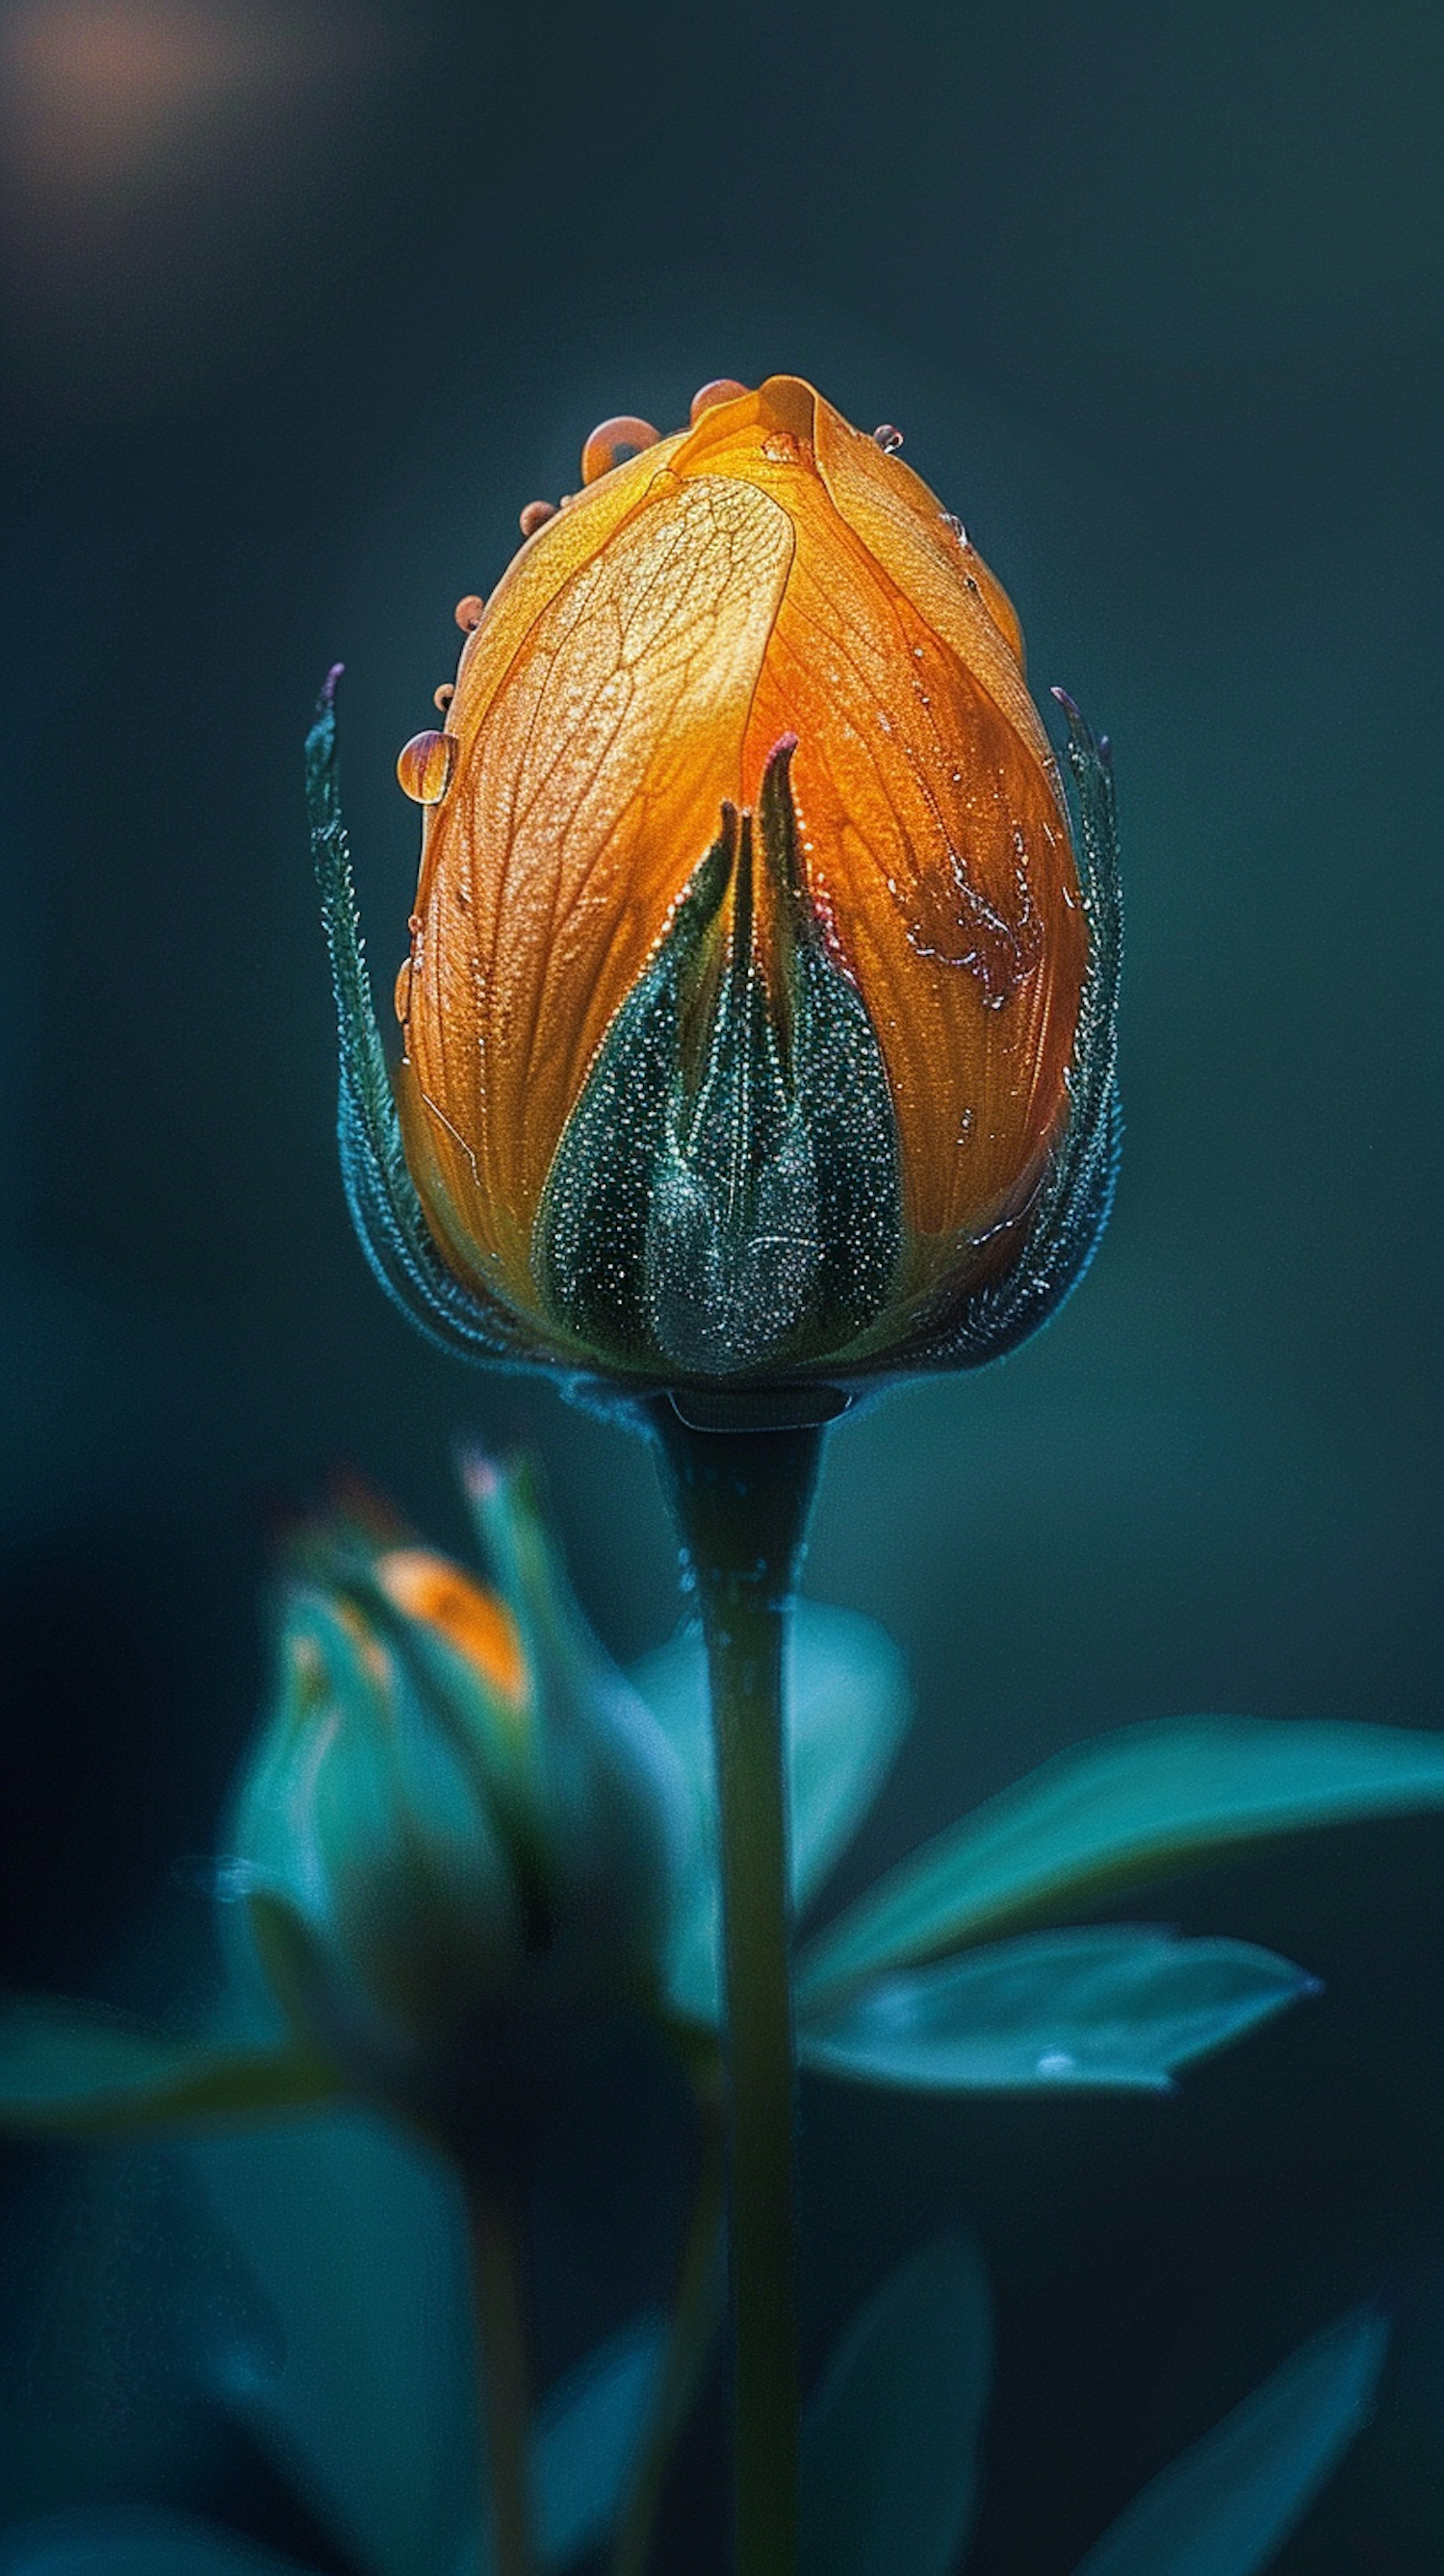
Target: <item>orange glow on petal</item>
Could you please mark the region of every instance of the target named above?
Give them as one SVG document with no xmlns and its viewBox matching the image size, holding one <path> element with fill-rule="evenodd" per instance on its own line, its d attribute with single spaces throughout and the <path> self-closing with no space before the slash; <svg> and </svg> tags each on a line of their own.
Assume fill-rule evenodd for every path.
<svg viewBox="0 0 1444 2576">
<path fill-rule="evenodd" d="M 395 1608 L 411 1619 L 437 1630 L 477 1671 L 489 1689 L 516 1703 L 526 1695 L 527 1673 L 519 1632 L 504 1605 L 451 1561 L 424 1548 L 390 1550 L 375 1562 L 375 1580 Z"/>
<path fill-rule="evenodd" d="M 654 950 L 671 905 L 716 833 L 722 801 L 739 796 L 746 715 L 793 555 L 792 521 L 771 497 L 740 480 L 703 477 L 680 483 L 669 472 L 649 484 L 645 501 L 569 574 L 523 635 L 478 727 L 466 739 L 455 782 L 431 823 L 418 910 L 424 926 L 411 981 L 402 1105 L 410 1157 L 425 1124 L 424 1163 L 441 1190 L 424 1201 L 462 1265 L 474 1272 L 499 1259 L 513 1296 L 528 1296 L 525 1243 L 552 1154 L 602 1033 Z M 549 529 L 536 542 L 537 556 L 556 539 Z"/>
</svg>

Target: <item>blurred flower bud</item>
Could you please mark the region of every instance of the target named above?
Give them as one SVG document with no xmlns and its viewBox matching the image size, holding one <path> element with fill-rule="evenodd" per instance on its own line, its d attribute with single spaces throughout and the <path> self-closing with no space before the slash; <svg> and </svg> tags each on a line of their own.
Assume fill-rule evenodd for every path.
<svg viewBox="0 0 1444 2576">
<path fill-rule="evenodd" d="M 535 528 L 468 636 L 442 730 L 406 747 L 402 778 L 424 809 L 420 882 L 396 998 L 405 1048 L 393 1107 L 359 955 L 335 791 L 330 695 L 311 741 L 313 815 L 342 1015 L 344 1147 L 353 1206 L 377 1271 L 425 1326 L 486 1356 L 540 1361 L 708 1399 L 989 1359 L 1043 1320 L 1082 1271 L 1107 1211 L 1115 1153 L 1116 870 L 1107 756 L 1066 701 L 1077 820 L 1024 678 L 1018 619 L 961 528 L 898 456 L 898 432 L 861 435 L 799 379 L 773 377 L 755 394 L 725 383 L 704 389 L 690 429 L 660 441 L 644 422 L 611 421 L 586 444 L 583 491 Z"/>
<path fill-rule="evenodd" d="M 589 1633 L 556 1564 L 524 1470 L 475 1461 L 468 1475 L 499 1583 L 493 1592 L 452 1561 L 421 1546 L 392 1543 L 364 1520 L 342 1514 L 303 1533 L 280 1598 L 276 1696 L 239 1793 L 231 1865 L 265 1976 L 292 2023 L 365 2093 L 388 2101 L 466 2152 L 508 2152 L 573 2054 L 584 2025 L 656 1999 L 672 1904 L 681 1799 L 674 1758 L 658 1725 Z"/>
</svg>

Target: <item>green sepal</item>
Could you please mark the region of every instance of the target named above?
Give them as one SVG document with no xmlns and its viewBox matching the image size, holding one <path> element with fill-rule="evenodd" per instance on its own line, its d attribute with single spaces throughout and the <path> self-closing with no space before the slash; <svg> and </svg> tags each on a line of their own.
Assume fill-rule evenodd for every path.
<svg viewBox="0 0 1444 2576">
<path fill-rule="evenodd" d="M 251 2048 L 172 2039 L 94 2010 L 61 2001 L 27 1998 L 0 2009 L 0 2129 L 40 2136 L 117 2139 L 257 2121 L 314 2108 L 336 2098 L 340 2087 L 334 2070 L 319 2054 L 299 2046 Z"/>
<path fill-rule="evenodd" d="M 890 1090 L 877 1038 L 858 990 L 830 949 L 805 882 L 788 774 L 795 742 L 787 737 L 770 756 L 755 814 L 724 806 L 720 834 L 684 889 L 654 960 L 616 1013 L 559 1141 L 534 1227 L 533 1266 L 560 1325 L 608 1361 L 703 1381 L 813 1366 L 847 1349 L 889 1303 L 903 1246 L 900 1150 Z"/>
<path fill-rule="evenodd" d="M 960 1309 L 891 1362 L 902 1369 L 952 1369 L 986 1364 L 1015 1348 L 1057 1311 L 1085 1274 L 1097 1249 L 1115 1194 L 1122 1134 L 1118 1076 L 1118 1018 L 1123 928 L 1118 828 L 1111 751 L 1107 738 L 1096 738 L 1071 697 L 1053 690 L 1068 727 L 1066 754 L 1075 792 L 1081 895 L 1089 932 L 1089 955 L 1068 1071 L 1069 1113 L 1043 1187 L 1019 1227 L 1016 1251 L 998 1276 L 968 1295 Z"/>
<path fill-rule="evenodd" d="M 519 1366 L 546 1364 L 515 1319 L 502 1306 L 461 1283 L 444 1263 L 431 1237 L 407 1163 L 375 1007 L 339 796 L 335 695 L 340 665 L 328 674 L 306 744 L 306 784 L 313 858 L 320 890 L 337 1017 L 340 1062 L 338 1137 L 345 1195 L 362 1249 L 378 1281 L 418 1328 L 442 1348 L 477 1361 Z"/>
</svg>

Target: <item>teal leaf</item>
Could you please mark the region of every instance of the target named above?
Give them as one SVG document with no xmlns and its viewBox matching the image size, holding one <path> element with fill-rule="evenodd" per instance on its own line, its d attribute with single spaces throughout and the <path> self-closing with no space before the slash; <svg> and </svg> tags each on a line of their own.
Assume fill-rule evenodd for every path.
<svg viewBox="0 0 1444 2576">
<path fill-rule="evenodd" d="M 1148 2485 L 1084 2559 L 1075 2576 L 1250 2576 L 1269 2565 L 1322 2487 L 1341 2455 L 1369 2419 L 1388 2340 L 1388 2325 L 1378 2313 L 1367 2309 L 1345 2319 L 1306 2345 L 1219 2426 Z"/>
<path fill-rule="evenodd" d="M 0 2129 L 66 2137 L 125 2138 L 184 2128 L 236 2125 L 306 2109 L 335 2095 L 337 2079 L 321 2060 L 296 2048 L 227 2047 L 210 2042 L 174 2040 L 102 2012 L 60 2001 L 22 2000 L 0 2006 Z"/>
<path fill-rule="evenodd" d="M 830 2360 L 802 2421 L 800 2576 L 950 2576 L 972 2525 L 980 2482 L 978 2447 L 990 2378 L 990 2307 L 980 2255 L 971 2239 L 956 2229 L 929 2243 L 902 2264 L 855 2318 Z"/>
<path fill-rule="evenodd" d="M 286 2358 L 275 2376 L 238 2363 L 222 2392 L 300 2488 L 345 2555 L 374 2576 L 436 2576 L 474 2553 L 479 2494 L 474 2355 L 464 2214 L 449 2171 L 408 2136 L 356 2110 L 257 2135 L 209 2141 L 190 2152 L 230 2237 L 275 2315 Z"/>
<path fill-rule="evenodd" d="M 873 1803 L 909 1722 L 910 1692 L 900 1653 L 881 1626 L 856 1613 L 800 1601 L 790 1628 L 786 1679 L 793 1892 L 798 1910 L 808 1905 Z M 720 1901 L 716 1854 L 716 1793 L 705 1657 L 700 1635 L 685 1634 L 645 1660 L 632 1674 L 633 1682 L 658 1717 L 681 1760 L 690 1794 L 698 1859 L 687 1875 L 673 1932 L 671 1990 L 678 2009 L 698 2021 L 718 2018 Z"/>
<path fill-rule="evenodd" d="M 605 2539 L 615 2524 L 655 2399 L 666 2341 L 665 2320 L 648 2313 L 632 2321 L 588 2356 L 548 2395 L 532 2437 L 532 2472 L 540 2555 L 548 2567 L 565 2568 Z"/>
<path fill-rule="evenodd" d="M 1120 1925 L 1025 1936 L 918 1969 L 884 1975 L 800 2024 L 802 2063 L 826 2074 L 912 2089 L 988 2091 L 1111 2089 L 1169 2091 L 1173 2069 L 1234 2039 L 1316 1987 L 1308 1974 L 1267 1950 L 1227 1939 L 1184 1940 L 1158 1927 Z"/>
<path fill-rule="evenodd" d="M 180 2513 L 145 2507 L 121 2506 L 67 2513 L 17 2527 L 0 2535 L 0 2576 L 307 2576 L 294 2562 Z"/>
<path fill-rule="evenodd" d="M 1122 1887 L 1214 1861 L 1255 1840 L 1311 1827 L 1444 1805 L 1444 1735 L 1351 1723 L 1210 1718 L 1156 1721 L 1072 1747 L 980 1807 L 893 1870 L 812 1944 L 799 1966 L 798 2001 L 816 2008 L 872 1972 L 911 1964 L 1077 1907 Z"/>
</svg>

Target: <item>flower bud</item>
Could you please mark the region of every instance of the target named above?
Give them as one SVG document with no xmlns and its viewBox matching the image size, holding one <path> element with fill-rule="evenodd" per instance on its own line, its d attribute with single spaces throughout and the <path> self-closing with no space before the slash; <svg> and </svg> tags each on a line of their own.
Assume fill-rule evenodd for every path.
<svg viewBox="0 0 1444 2576">
<path fill-rule="evenodd" d="M 702 391 L 689 429 L 659 440 L 639 421 L 612 421 L 587 444 L 584 489 L 534 530 L 468 637 L 437 749 L 405 757 L 441 793 L 426 804 L 411 949 L 395 990 L 405 1049 L 393 1108 L 358 958 L 335 792 L 330 697 L 312 737 L 313 813 L 342 1012 L 344 1148 L 354 1211 L 377 1270 L 428 1329 L 479 1354 L 602 1372 L 631 1386 L 738 1395 L 990 1358 L 1044 1318 L 1080 1273 L 1105 1218 L 1114 1164 L 1117 913 L 1113 811 L 1107 758 L 1066 700 L 1076 819 L 1025 679 L 1018 619 L 962 529 L 898 455 L 899 433 L 863 436 L 799 379 L 774 377 L 753 394 L 723 381 Z"/>
<path fill-rule="evenodd" d="M 387 2100 L 451 2141 L 513 2135 L 562 2068 L 585 2021 L 654 1999 L 670 1914 L 680 1797 L 666 1738 L 586 1629 L 553 1559 L 524 1473 L 476 1465 L 471 1483 L 497 1566 L 498 1592 L 431 1549 L 388 1542 L 353 1518 L 336 1518 L 305 1533 L 280 1598 L 276 1699 L 239 1793 L 232 1877 L 244 1891 L 261 1964 L 286 2011 L 361 2091 Z"/>
</svg>

